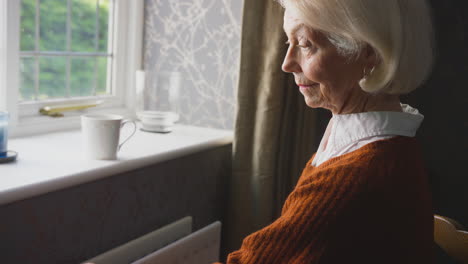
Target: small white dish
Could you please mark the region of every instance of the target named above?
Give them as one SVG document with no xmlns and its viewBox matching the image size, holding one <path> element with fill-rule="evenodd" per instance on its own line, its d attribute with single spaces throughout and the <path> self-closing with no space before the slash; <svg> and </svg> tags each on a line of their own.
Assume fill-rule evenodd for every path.
<svg viewBox="0 0 468 264">
<path fill-rule="evenodd" d="M 141 121 L 142 125 L 142 131 L 167 133 L 172 131 L 174 123 L 178 121 L 179 115 L 173 112 L 153 111 L 142 111 L 137 113 L 137 118 Z"/>
</svg>

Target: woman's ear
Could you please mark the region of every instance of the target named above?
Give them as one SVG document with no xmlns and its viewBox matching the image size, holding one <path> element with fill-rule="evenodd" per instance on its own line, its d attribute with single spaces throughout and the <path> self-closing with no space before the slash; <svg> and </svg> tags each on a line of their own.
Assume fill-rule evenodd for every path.
<svg viewBox="0 0 468 264">
<path fill-rule="evenodd" d="M 362 63 L 363 68 L 362 73 L 362 77 L 359 81 L 359 84 L 361 88 L 365 87 L 369 77 L 372 75 L 375 69 L 378 65 L 379 63 L 379 59 L 376 52 L 375 51 L 369 44 L 366 44 L 364 48 L 362 50 L 359 56 L 360 56 L 360 60 Z"/>
<path fill-rule="evenodd" d="M 372 68 L 376 67 L 379 63 L 379 60 L 376 52 L 375 49 L 368 44 L 366 44 L 361 53 L 362 58 L 364 63 L 368 68 Z"/>
</svg>

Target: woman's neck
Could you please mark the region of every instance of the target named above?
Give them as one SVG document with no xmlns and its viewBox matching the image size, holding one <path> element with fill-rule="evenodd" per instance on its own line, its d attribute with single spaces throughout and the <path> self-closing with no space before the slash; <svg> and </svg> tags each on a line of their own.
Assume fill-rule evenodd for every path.
<svg viewBox="0 0 468 264">
<path fill-rule="evenodd" d="M 378 94 L 369 94 L 363 91 L 362 93 L 348 101 L 342 108 L 336 111 L 332 111 L 333 115 L 340 114 L 346 114 L 367 112 L 386 111 L 398 112 L 402 112 L 400 101 L 398 95 Z"/>
</svg>

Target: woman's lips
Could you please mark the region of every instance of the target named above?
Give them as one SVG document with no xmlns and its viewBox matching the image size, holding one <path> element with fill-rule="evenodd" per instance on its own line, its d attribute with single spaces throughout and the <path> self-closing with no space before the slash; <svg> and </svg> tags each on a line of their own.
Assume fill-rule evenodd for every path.
<svg viewBox="0 0 468 264">
<path fill-rule="evenodd" d="M 315 84 L 298 84 L 300 91 L 303 92 L 309 91 L 311 88 L 317 85 L 317 83 L 313 83 Z"/>
<path fill-rule="evenodd" d="M 310 84 L 296 84 L 300 87 L 311 87 L 316 85 L 319 83 L 314 83 Z"/>
</svg>

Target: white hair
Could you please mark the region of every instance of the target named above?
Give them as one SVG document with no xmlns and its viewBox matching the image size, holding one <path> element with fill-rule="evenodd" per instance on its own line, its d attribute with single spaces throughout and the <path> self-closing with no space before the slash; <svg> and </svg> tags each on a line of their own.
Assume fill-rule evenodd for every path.
<svg viewBox="0 0 468 264">
<path fill-rule="evenodd" d="M 372 93 L 403 94 L 408 93 L 420 86 L 427 78 L 432 68 L 434 43 L 433 30 L 430 8 L 426 0 L 277 0 L 281 5 L 295 14 L 308 26 L 316 30 L 322 31 L 341 54 L 350 57 L 357 56 L 366 45 L 370 46 L 376 54 L 379 61 L 370 74 L 359 82 L 364 91 Z"/>
</svg>

